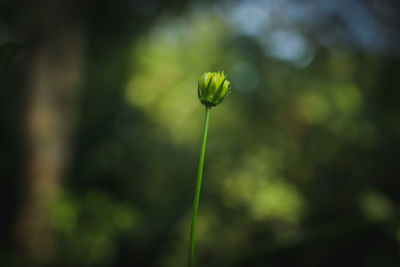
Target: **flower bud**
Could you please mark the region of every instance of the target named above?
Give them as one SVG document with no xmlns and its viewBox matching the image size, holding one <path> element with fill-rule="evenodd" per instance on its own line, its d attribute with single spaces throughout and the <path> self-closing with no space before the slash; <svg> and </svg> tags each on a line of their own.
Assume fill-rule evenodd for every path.
<svg viewBox="0 0 400 267">
<path fill-rule="evenodd" d="M 222 71 L 212 73 L 210 72 L 204 73 L 198 83 L 198 96 L 202 104 L 210 107 L 215 106 L 221 102 L 230 92 L 231 88 L 230 82 L 226 78 L 226 77 Z"/>
</svg>

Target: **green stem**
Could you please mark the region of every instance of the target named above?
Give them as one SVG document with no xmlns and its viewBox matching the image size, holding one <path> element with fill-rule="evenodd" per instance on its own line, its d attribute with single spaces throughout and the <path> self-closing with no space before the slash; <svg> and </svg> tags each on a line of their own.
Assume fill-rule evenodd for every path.
<svg viewBox="0 0 400 267">
<path fill-rule="evenodd" d="M 211 107 L 206 106 L 205 115 L 204 128 L 203 137 L 200 156 L 198 168 L 197 180 L 194 201 L 193 210 L 193 214 L 191 228 L 190 236 L 189 253 L 189 267 L 193 267 L 194 249 L 194 242 L 197 216 L 199 203 L 201 187 L 203 169 L 205 153 L 206 144 L 208 128 Z"/>
</svg>

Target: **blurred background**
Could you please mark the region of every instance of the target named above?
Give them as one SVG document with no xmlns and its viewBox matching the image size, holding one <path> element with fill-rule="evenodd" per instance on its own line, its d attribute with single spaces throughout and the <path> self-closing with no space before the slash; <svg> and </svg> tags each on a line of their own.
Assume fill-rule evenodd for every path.
<svg viewBox="0 0 400 267">
<path fill-rule="evenodd" d="M 23 1 L 1 0 L 0 5 L 0 183 L 0 266 L 186 266 L 192 206 L 203 123 L 204 108 L 197 99 L 197 81 L 205 71 L 225 70 L 232 82 L 233 92 L 222 104 L 212 110 L 196 238 L 196 266 L 311 266 L 400 266 L 400 182 L 399 178 L 400 124 L 400 3 L 395 0 L 297 0 L 199 1 L 187 0 L 53 1 L 49 0 Z"/>
</svg>

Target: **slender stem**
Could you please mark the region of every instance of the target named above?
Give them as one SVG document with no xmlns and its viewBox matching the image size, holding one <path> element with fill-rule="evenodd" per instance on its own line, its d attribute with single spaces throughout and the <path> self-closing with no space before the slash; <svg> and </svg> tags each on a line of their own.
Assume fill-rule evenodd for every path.
<svg viewBox="0 0 400 267">
<path fill-rule="evenodd" d="M 203 137 L 200 156 L 198 168 L 197 180 L 194 201 L 193 210 L 193 214 L 191 228 L 190 236 L 189 253 L 189 267 L 193 267 L 194 249 L 194 242 L 196 226 L 196 222 L 198 210 L 200 196 L 202 177 L 204 161 L 206 144 L 208 128 L 211 107 L 206 106 L 205 115 L 204 128 Z"/>
</svg>

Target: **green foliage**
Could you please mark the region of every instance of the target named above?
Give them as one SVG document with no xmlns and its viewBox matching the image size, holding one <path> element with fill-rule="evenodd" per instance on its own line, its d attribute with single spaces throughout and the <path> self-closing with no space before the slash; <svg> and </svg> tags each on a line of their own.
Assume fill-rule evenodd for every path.
<svg viewBox="0 0 400 267">
<path fill-rule="evenodd" d="M 50 217 L 52 228 L 56 231 L 58 240 L 57 257 L 62 258 L 64 262 L 72 265 L 89 266 L 96 264 L 96 266 L 107 266 L 115 261 L 117 249 L 114 242 L 117 237 L 134 238 L 133 232 L 137 230 L 141 222 L 140 215 L 131 203 L 122 203 L 111 198 L 107 192 L 101 191 L 92 191 L 82 196 L 76 196 L 66 195 L 57 200 L 50 208 Z"/>
<path fill-rule="evenodd" d="M 198 104 L 195 88 L 199 73 L 212 69 L 225 69 L 230 75 L 234 92 L 221 107 L 215 110 L 210 128 L 204 184 L 198 218 L 196 257 L 198 263 L 210 266 L 257 266 L 268 261 L 269 266 L 321 266 L 295 260 L 302 255 L 316 253 L 326 267 L 335 253 L 342 253 L 343 244 L 360 247 L 353 256 L 361 259 L 366 252 L 393 256 L 397 251 L 365 247 L 366 241 L 377 231 L 376 224 L 382 222 L 394 232 L 392 201 L 387 189 L 396 184 L 393 168 L 383 184 L 376 173 L 385 170 L 389 164 L 378 160 L 377 154 L 390 156 L 394 150 L 381 151 L 381 147 L 389 144 L 394 139 L 385 139 L 384 128 L 393 129 L 390 120 L 381 120 L 386 113 L 381 110 L 383 103 L 376 96 L 381 90 L 379 85 L 386 74 L 379 66 L 386 64 L 385 58 L 372 57 L 368 54 L 357 55 L 345 50 L 320 50 L 309 66 L 303 67 L 265 57 L 260 49 L 247 49 L 255 45 L 252 40 L 240 39 L 228 30 L 229 25 L 210 14 L 187 14 L 178 18 L 163 18 L 145 33 L 130 43 L 110 48 L 109 53 L 114 55 L 114 61 L 98 62 L 98 55 L 94 53 L 87 86 L 83 117 L 74 175 L 75 187 L 85 191 L 93 187 L 100 187 L 114 195 L 116 201 L 129 202 L 136 206 L 144 223 L 128 231 L 134 236 L 130 245 L 136 248 L 133 256 L 119 255 L 128 262 L 160 266 L 186 266 L 187 247 L 197 154 L 201 135 L 202 106 Z M 386 242 L 380 234 L 378 242 L 385 248 L 398 241 L 393 233 Z M 121 244 L 122 237 L 110 236 L 109 244 Z M 332 249 L 321 247 L 321 242 L 335 242 Z M 119 79 L 113 81 L 105 74 L 111 71 Z M 398 106 L 393 104 L 391 112 L 398 112 Z M 113 51 L 120 51 L 118 62 Z M 212 40 L 208 38 L 210 30 L 214 33 Z M 390 86 L 395 86 L 400 83 L 396 79 Z M 145 257 L 150 252 L 158 257 Z M 101 49 L 102 57 L 108 58 Z"/>
<path fill-rule="evenodd" d="M 162 9 L 167 1 L 142 1 L 154 4 L 153 8 L 140 8 L 137 1 L 122 1 L 117 4 L 101 1 L 96 6 L 88 35 L 87 54 L 77 109 L 79 115 L 71 144 L 71 161 L 65 176 L 64 191 L 60 199 L 50 205 L 49 217 L 56 239 L 53 266 L 147 266 L 182 267 L 187 265 L 187 247 L 199 146 L 202 132 L 203 106 L 199 104 L 196 92 L 198 76 L 208 70 L 222 69 L 228 72 L 233 92 L 218 109 L 212 111 L 204 179 L 198 216 L 196 240 L 196 266 L 269 266 L 273 267 L 296 266 L 398 266 L 398 246 L 400 242 L 398 180 L 398 152 L 400 148 L 399 57 L 377 53 L 330 40 L 342 35 L 342 27 L 337 33 L 338 17 L 325 14 L 302 17 L 302 11 L 309 2 L 287 1 L 240 1 L 222 10 L 220 4 L 213 6 L 192 6 L 187 11 L 182 1 L 168 7 L 169 13 Z M 2 45 L 0 75 L 5 71 L 20 47 Z M 282 10 L 290 13 L 289 17 L 254 8 L 255 3 L 284 4 Z M 351 27 L 365 32 L 372 27 L 362 27 L 361 12 L 349 12 Z M 292 52 L 293 44 L 305 49 L 298 59 L 289 54 L 279 57 L 278 52 Z M 320 6 L 332 12 L 342 1 L 332 4 L 327 0 L 313 6 L 317 11 Z M 298 36 L 293 41 L 274 46 L 272 41 L 277 37 Z M 243 34 L 237 29 L 247 25 L 251 31 Z M 1 256 L 10 254 L 11 247 L 0 250 Z M 243 20 L 236 24 L 229 18 L 237 16 Z M 334 19 L 326 24 L 320 23 L 325 17 Z M 257 18 L 264 21 L 257 31 Z M 284 20 L 296 20 L 295 26 Z M 320 30 L 328 35 L 318 36 Z"/>
</svg>

